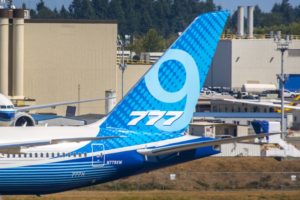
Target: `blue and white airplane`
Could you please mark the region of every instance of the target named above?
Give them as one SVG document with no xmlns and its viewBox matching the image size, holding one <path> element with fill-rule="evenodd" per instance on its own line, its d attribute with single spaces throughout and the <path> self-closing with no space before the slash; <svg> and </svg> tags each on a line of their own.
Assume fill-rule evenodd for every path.
<svg viewBox="0 0 300 200">
<path fill-rule="evenodd" d="M 188 135 L 186 131 L 193 114 L 196 103 L 207 74 L 219 40 L 229 14 L 225 10 L 201 15 L 197 17 L 179 38 L 171 46 L 159 60 L 137 83 L 107 117 L 93 124 L 79 127 L 0 127 L 0 194 L 34 194 L 39 195 L 59 192 L 106 182 L 166 166 L 193 160 L 219 153 L 218 146 L 223 143 L 229 143 L 269 135 L 264 134 L 245 136 L 236 138 L 218 139 Z"/>
<path fill-rule="evenodd" d="M 35 110 L 40 109 L 57 107 L 58 106 L 74 104 L 85 103 L 96 101 L 111 99 L 109 98 L 101 98 L 85 100 L 75 101 L 63 102 L 53 103 L 42 105 L 27 106 L 21 107 L 15 107 L 9 98 L 4 95 L 0 93 L 0 126 L 35 126 L 35 121 L 33 117 L 29 114 L 27 112 L 31 110 Z"/>
</svg>

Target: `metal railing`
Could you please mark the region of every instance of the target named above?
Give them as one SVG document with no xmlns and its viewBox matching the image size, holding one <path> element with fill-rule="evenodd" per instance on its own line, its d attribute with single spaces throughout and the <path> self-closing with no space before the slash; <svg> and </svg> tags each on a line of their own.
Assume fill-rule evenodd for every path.
<svg viewBox="0 0 300 200">
<path fill-rule="evenodd" d="M 255 34 L 254 33 L 253 38 L 248 38 L 247 35 L 246 35 L 242 37 L 237 36 L 239 35 L 233 34 L 223 34 L 221 38 L 223 40 L 240 39 L 273 39 L 274 37 L 274 35 L 270 34 Z M 293 40 L 300 40 L 300 35 L 290 35 L 290 38 Z M 285 38 L 285 35 L 282 35 L 282 38 Z"/>
</svg>

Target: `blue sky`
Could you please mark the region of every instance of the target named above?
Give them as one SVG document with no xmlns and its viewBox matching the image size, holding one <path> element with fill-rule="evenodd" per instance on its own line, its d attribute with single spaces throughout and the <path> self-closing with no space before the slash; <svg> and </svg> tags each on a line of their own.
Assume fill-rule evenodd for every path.
<svg viewBox="0 0 300 200">
<path fill-rule="evenodd" d="M 222 8 L 226 9 L 232 12 L 236 9 L 238 5 L 248 6 L 249 5 L 259 5 L 261 9 L 265 12 L 269 12 L 274 4 L 275 3 L 279 3 L 283 0 L 214 0 L 215 3 L 222 6 Z M 64 4 L 67 8 L 69 5 L 71 1 L 72 3 L 72 0 L 44 0 L 45 4 L 52 8 L 56 8 L 54 7 L 60 8 Z M 18 8 L 23 2 L 27 4 L 27 6 L 31 8 L 35 8 L 36 3 L 40 1 L 38 0 L 14 0 L 14 1 Z M 294 6 L 300 5 L 300 0 L 289 0 L 290 3 Z"/>
</svg>

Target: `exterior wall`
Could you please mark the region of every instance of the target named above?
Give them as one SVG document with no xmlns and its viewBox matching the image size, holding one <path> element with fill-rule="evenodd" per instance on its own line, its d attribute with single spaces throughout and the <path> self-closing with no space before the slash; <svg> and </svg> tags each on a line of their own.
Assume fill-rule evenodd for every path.
<svg viewBox="0 0 300 200">
<path fill-rule="evenodd" d="M 276 45 L 272 39 L 246 39 L 240 40 L 235 38 L 232 42 L 232 88 L 239 88 L 245 83 L 252 83 L 273 84 L 278 85 L 276 74 L 279 74 L 281 70 L 281 53 L 276 50 Z M 299 64 L 300 62 L 300 57 L 294 57 L 288 56 L 287 51 L 285 54 L 285 62 L 284 67 L 285 73 L 290 74 L 300 74 Z M 291 49 L 300 49 L 300 40 L 293 40 L 290 46 Z"/>
<path fill-rule="evenodd" d="M 237 134 L 237 127 L 235 126 L 233 126 L 225 124 L 221 124 L 216 126 L 216 130 L 215 134 L 218 135 L 229 135 L 236 136 Z"/>
<path fill-rule="evenodd" d="M 189 129 L 189 134 L 192 135 L 198 136 L 207 137 L 215 138 L 216 130 L 216 126 L 213 124 L 202 125 L 196 124 L 190 124 Z"/>
<path fill-rule="evenodd" d="M 195 123 L 191 123 L 189 127 L 189 134 L 192 135 L 207 137 L 215 138 L 217 136 L 229 135 L 234 136 L 244 136 L 248 135 L 248 126 L 241 126 L 229 124 L 220 124 L 222 123 L 214 124 L 215 123 L 208 124 L 210 123 L 204 124 L 197 124 L 197 122 Z"/>
<path fill-rule="evenodd" d="M 117 83 L 116 74 L 117 70 L 116 63 L 116 51 L 117 23 L 85 22 L 55 22 L 44 22 L 26 21 L 25 26 L 25 59 L 24 63 L 25 69 L 25 84 L 24 82 L 25 96 L 36 99 L 36 104 L 43 104 L 52 102 L 69 101 L 97 98 L 101 98 L 105 96 L 105 90 L 116 90 Z M 80 105 L 80 113 L 77 108 L 77 114 L 96 113 L 105 113 L 104 101 L 89 103 Z M 65 107 L 59 107 L 54 110 L 40 110 L 44 112 L 58 112 L 58 114 L 65 114 Z"/>
<path fill-rule="evenodd" d="M 221 153 L 212 156 L 219 157 L 227 157 L 244 156 L 251 156 L 260 157 L 261 155 L 261 147 L 259 144 L 255 144 L 237 143 L 232 143 L 228 144 L 222 144 L 221 147 Z"/>
<path fill-rule="evenodd" d="M 214 59 L 213 59 L 211 68 L 208 74 L 206 79 L 205 86 L 222 87 L 231 87 L 232 72 L 231 71 L 231 57 L 232 59 L 231 50 L 231 40 L 221 40 L 218 45 Z"/>
<path fill-rule="evenodd" d="M 211 112 L 262 112 L 266 113 L 270 112 L 274 112 L 274 108 L 270 107 L 247 104 L 237 103 L 228 102 L 220 100 L 214 100 L 212 101 L 211 102 Z"/>
<path fill-rule="evenodd" d="M 127 93 L 137 82 L 148 70 L 151 66 L 152 65 L 127 65 L 127 67 L 124 73 L 124 95 L 128 94 Z M 117 69 L 117 99 L 118 101 L 121 99 L 122 95 L 122 75 L 121 70 Z"/>
<path fill-rule="evenodd" d="M 297 130 L 300 130 L 300 111 L 298 110 L 294 110 L 293 113 L 293 122 L 294 120 L 293 128 Z"/>
<path fill-rule="evenodd" d="M 233 39 L 231 40 L 221 40 L 218 46 L 212 65 L 212 67 L 208 75 L 205 86 L 224 87 L 230 87 L 234 89 L 240 89 L 244 83 L 261 83 L 278 85 L 276 74 L 280 73 L 281 67 L 281 53 L 276 50 L 277 46 L 272 39 Z M 300 74 L 299 64 L 300 62 L 300 56 L 289 56 L 286 51 L 285 56 L 284 69 L 286 74 Z M 290 49 L 300 49 L 300 40 L 293 40 L 290 45 Z"/>
</svg>

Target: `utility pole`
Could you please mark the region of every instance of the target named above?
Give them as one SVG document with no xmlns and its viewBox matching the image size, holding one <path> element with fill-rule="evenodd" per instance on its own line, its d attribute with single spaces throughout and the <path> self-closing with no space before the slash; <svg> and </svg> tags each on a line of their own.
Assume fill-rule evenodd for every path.
<svg viewBox="0 0 300 200">
<path fill-rule="evenodd" d="M 286 124 L 284 119 L 285 117 L 284 100 L 284 96 L 285 84 L 288 78 L 287 74 L 284 74 L 284 53 L 289 49 L 290 39 L 288 35 L 287 34 L 286 39 L 282 39 L 278 33 L 274 38 L 274 41 L 277 45 L 277 50 L 281 52 L 281 73 L 277 75 L 278 81 L 279 79 L 281 94 L 281 137 L 284 141 L 286 137 L 285 133 L 286 131 Z"/>
<path fill-rule="evenodd" d="M 121 61 L 119 65 L 119 69 L 121 70 L 122 74 L 122 87 L 121 85 L 122 89 L 122 99 L 124 96 L 124 73 L 127 67 L 127 63 L 126 65 L 124 58 L 124 53 L 125 43 L 119 36 L 118 39 L 118 43 L 121 47 L 122 53 L 122 57 Z"/>
</svg>

